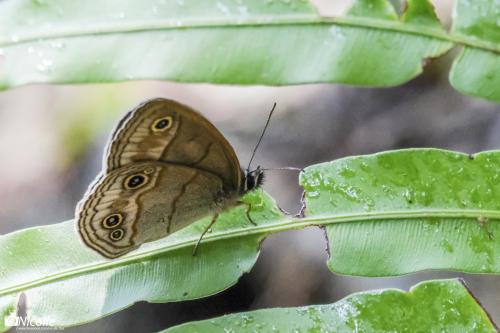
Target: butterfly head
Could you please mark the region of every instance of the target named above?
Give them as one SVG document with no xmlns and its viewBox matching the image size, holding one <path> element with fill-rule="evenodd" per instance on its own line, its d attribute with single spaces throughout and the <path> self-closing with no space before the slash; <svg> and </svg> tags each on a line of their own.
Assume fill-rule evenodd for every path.
<svg viewBox="0 0 500 333">
<path fill-rule="evenodd" d="M 254 189 L 258 188 L 263 184 L 264 180 L 264 171 L 259 165 L 257 168 L 251 171 L 250 170 L 246 170 L 243 183 L 244 187 L 243 189 L 243 193 L 245 193 Z"/>
<path fill-rule="evenodd" d="M 250 167 L 254 158 L 258 148 L 263 138 L 269 124 L 274 111 L 276 107 L 276 103 L 274 103 L 272 108 L 269 114 L 265 125 L 257 143 L 254 148 L 249 162 L 244 174 L 243 185 L 242 193 L 245 193 L 254 189 L 261 187 L 264 181 L 264 170 L 259 166 L 255 169 L 250 172 Z"/>
</svg>

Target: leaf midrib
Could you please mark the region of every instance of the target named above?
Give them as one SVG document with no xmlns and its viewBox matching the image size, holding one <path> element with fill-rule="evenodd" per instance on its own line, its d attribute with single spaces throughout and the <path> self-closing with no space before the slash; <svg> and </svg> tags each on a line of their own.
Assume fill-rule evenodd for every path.
<svg viewBox="0 0 500 333">
<path fill-rule="evenodd" d="M 332 224 L 380 220 L 393 220 L 423 218 L 468 218 L 476 220 L 481 217 L 490 220 L 500 220 L 500 211 L 494 210 L 426 209 L 422 210 L 407 210 L 376 212 L 368 212 L 348 214 L 327 215 L 299 218 L 287 218 L 274 223 L 268 223 L 248 228 L 239 228 L 207 234 L 203 239 L 202 243 L 211 242 L 234 238 L 262 235 L 262 236 L 282 231 L 305 228 L 311 226 L 325 226 Z M 183 248 L 193 246 L 197 243 L 198 237 L 192 237 L 185 240 L 159 248 L 107 262 L 83 266 L 45 276 L 46 277 L 5 288 L 0 290 L 0 297 L 31 288 L 78 276 L 87 273 L 93 273 L 142 261 L 173 251 Z"/>
<path fill-rule="evenodd" d="M 241 20 L 236 19 L 216 20 L 165 20 L 142 22 L 136 25 L 130 24 L 115 26 L 106 25 L 81 28 L 74 31 L 67 29 L 63 32 L 56 31 L 52 33 L 38 34 L 30 34 L 23 36 L 15 36 L 15 41 L 7 39 L 0 39 L 0 47 L 4 47 L 42 40 L 79 37 L 90 35 L 104 35 L 122 33 L 132 33 L 148 31 L 197 29 L 204 28 L 217 28 L 221 29 L 239 27 L 271 27 L 275 26 L 292 27 L 303 25 L 328 25 L 347 26 L 391 31 L 410 34 L 442 40 L 475 48 L 486 50 L 500 54 L 500 46 L 493 42 L 479 39 L 474 36 L 468 36 L 461 34 L 451 34 L 441 29 L 433 28 L 405 23 L 401 21 L 394 21 L 352 16 L 336 17 L 301 15 L 282 15 L 277 18 L 273 16 L 259 16 L 258 18 Z"/>
</svg>

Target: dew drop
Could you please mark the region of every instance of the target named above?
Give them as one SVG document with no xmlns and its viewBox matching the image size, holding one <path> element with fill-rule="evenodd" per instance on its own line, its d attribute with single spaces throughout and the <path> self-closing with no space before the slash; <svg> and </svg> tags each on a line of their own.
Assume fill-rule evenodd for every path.
<svg viewBox="0 0 500 333">
<path fill-rule="evenodd" d="M 62 49 L 64 47 L 64 43 L 60 41 L 54 41 L 50 43 L 50 46 L 53 48 L 58 49 Z"/>
<path fill-rule="evenodd" d="M 228 15 L 230 14 L 230 11 L 228 7 L 222 3 L 221 2 L 217 2 L 217 6 L 218 8 L 223 14 Z"/>
<path fill-rule="evenodd" d="M 43 59 L 41 63 L 36 66 L 37 69 L 41 72 L 45 72 L 51 70 L 52 66 L 53 66 L 53 62 L 51 60 L 47 59 Z"/>
<path fill-rule="evenodd" d="M 329 30 L 329 31 L 333 36 L 341 39 L 345 39 L 345 32 L 344 34 L 343 29 L 337 26 L 333 25 Z"/>
<path fill-rule="evenodd" d="M 343 167 L 340 171 L 340 175 L 346 178 L 352 178 L 356 176 L 356 172 L 352 169 L 348 167 Z"/>
<path fill-rule="evenodd" d="M 446 240 L 443 240 L 440 244 L 441 246 L 446 252 L 451 253 L 455 250 L 454 249 L 451 243 Z"/>
<path fill-rule="evenodd" d="M 403 194 L 404 197 L 407 202 L 407 203 L 412 204 L 414 201 L 414 194 L 413 190 L 408 188 L 408 189 L 405 190 Z"/>
<path fill-rule="evenodd" d="M 238 6 L 237 8 L 240 14 L 240 15 L 247 16 L 248 14 L 248 7 L 241 5 L 242 6 Z"/>
</svg>

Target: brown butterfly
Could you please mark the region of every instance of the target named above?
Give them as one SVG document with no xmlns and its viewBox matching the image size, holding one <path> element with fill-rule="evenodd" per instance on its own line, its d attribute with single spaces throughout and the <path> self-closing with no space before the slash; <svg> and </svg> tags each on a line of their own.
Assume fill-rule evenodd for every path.
<svg viewBox="0 0 500 333">
<path fill-rule="evenodd" d="M 144 243 L 162 238 L 208 215 L 213 216 L 211 225 L 215 222 L 219 213 L 240 203 L 239 198 L 249 191 L 259 187 L 263 181 L 263 172 L 261 168 L 243 171 L 232 147 L 220 132 L 202 115 L 190 108 L 172 100 L 154 99 L 144 103 L 128 113 L 119 123 L 111 137 L 104 158 L 102 173 L 90 187 L 76 208 L 77 228 L 83 242 L 92 249 L 109 258 L 119 257 L 137 248 Z"/>
</svg>

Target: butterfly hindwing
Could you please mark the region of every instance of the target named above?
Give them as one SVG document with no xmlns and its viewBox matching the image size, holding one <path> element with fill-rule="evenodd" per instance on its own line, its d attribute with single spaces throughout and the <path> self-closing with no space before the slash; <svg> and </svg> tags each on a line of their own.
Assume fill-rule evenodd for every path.
<svg viewBox="0 0 500 333">
<path fill-rule="evenodd" d="M 110 258 L 115 258 L 123 255 L 135 249 L 143 243 L 161 238 L 186 226 L 218 209 L 218 205 L 224 205 L 220 200 L 225 198 L 223 190 L 223 182 L 218 176 L 198 169 L 166 163 L 156 162 L 138 162 L 116 169 L 102 176 L 93 186 L 82 200 L 77 211 L 78 230 L 84 243 L 104 256 Z"/>
</svg>

